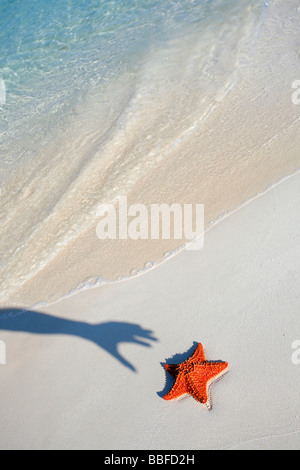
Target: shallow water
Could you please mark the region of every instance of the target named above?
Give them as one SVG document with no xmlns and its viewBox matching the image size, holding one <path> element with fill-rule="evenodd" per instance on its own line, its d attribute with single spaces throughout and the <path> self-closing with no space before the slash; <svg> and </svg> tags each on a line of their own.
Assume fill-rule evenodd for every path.
<svg viewBox="0 0 300 470">
<path fill-rule="evenodd" d="M 116 202 L 119 196 L 137 192 L 138 185 L 157 170 L 160 187 L 164 184 L 159 173 L 165 162 L 171 160 L 174 171 L 183 172 L 182 183 L 195 199 L 196 184 L 185 184 L 192 164 L 200 171 L 202 167 L 209 171 L 210 183 L 231 171 L 233 157 L 230 153 L 221 158 L 212 159 L 199 150 L 198 133 L 243 83 L 242 93 L 246 94 L 249 84 L 256 84 L 260 93 L 266 93 L 274 104 L 284 81 L 289 87 L 290 79 L 269 69 L 284 57 L 284 68 L 292 71 L 299 44 L 297 9 L 295 1 L 206 0 L 140 1 L 124 0 L 69 0 L 45 1 L 3 0 L 0 7 L 0 78 L 4 80 L 7 88 L 5 105 L 0 106 L 0 131 L 1 145 L 0 168 L 1 226 L 0 230 L 1 284 L 0 300 L 4 302 L 19 288 L 43 270 L 67 248 L 92 228 L 98 206 L 105 202 Z M 257 149 L 269 142 L 281 128 L 294 125 L 295 108 L 291 108 L 291 114 L 285 116 L 280 126 L 260 140 L 257 135 Z M 296 168 L 294 154 L 292 150 L 280 163 L 279 178 Z M 252 170 L 247 168 L 247 160 L 254 152 L 241 158 L 240 162 L 245 168 L 245 183 L 251 185 Z M 259 161 L 266 186 L 274 181 L 274 176 L 265 171 L 263 162 Z M 215 216 L 235 206 L 229 198 Z M 102 272 L 101 267 L 89 274 L 107 277 L 107 270 Z M 189 156 L 191 147 L 198 148 L 198 155 Z M 278 43 L 271 55 L 274 34 Z M 274 86 L 264 82 L 271 78 L 274 72 Z M 285 22 L 285 34 L 276 35 Z M 235 203 L 241 203 L 245 196 L 241 193 L 241 198 L 235 197 Z M 241 148 L 250 148 L 246 137 Z M 175 191 L 174 197 L 180 202 L 181 195 Z M 151 260 L 148 253 L 143 262 Z M 286 105 L 290 97 L 287 88 Z M 124 274 L 120 265 L 119 274 Z"/>
</svg>

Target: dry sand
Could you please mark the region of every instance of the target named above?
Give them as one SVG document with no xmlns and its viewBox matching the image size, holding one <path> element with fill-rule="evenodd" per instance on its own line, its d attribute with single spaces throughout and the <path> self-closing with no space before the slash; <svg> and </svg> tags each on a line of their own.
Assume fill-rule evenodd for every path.
<svg viewBox="0 0 300 470">
<path fill-rule="evenodd" d="M 299 172 L 218 224 L 207 235 L 204 249 L 198 252 L 184 251 L 156 269 L 132 280 L 85 291 L 39 310 L 45 315 L 26 314 L 13 320 L 0 320 L 0 339 L 6 342 L 8 364 L 0 366 L 0 410 L 1 418 L 0 449 L 272 449 L 276 448 L 299 449 L 300 367 L 292 363 L 292 343 L 300 337 L 299 319 L 300 287 L 299 269 L 300 255 Z M 212 411 L 206 411 L 190 397 L 178 402 L 164 402 L 161 394 L 172 384 L 160 364 L 177 353 L 176 360 L 185 359 L 185 353 L 198 341 L 204 343 L 207 359 L 229 361 L 230 372 L 212 386 Z M 151 349 L 135 341 L 139 333 L 141 341 L 151 344 Z M 8 328 L 25 331 L 3 331 Z"/>
</svg>

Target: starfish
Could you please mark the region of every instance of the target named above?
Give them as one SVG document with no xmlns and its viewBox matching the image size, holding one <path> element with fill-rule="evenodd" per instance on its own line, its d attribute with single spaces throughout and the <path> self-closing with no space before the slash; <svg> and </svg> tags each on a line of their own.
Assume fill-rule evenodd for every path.
<svg viewBox="0 0 300 470">
<path fill-rule="evenodd" d="M 211 407 L 209 400 L 209 388 L 212 382 L 219 378 L 223 374 L 225 373 L 228 366 L 228 362 L 216 361 L 206 361 L 204 349 L 201 343 L 198 343 L 196 349 L 191 357 L 181 364 L 165 364 L 164 366 L 165 370 L 171 374 L 175 378 L 175 382 L 171 389 L 163 398 L 166 400 L 171 400 L 180 398 L 188 394 L 192 396 L 196 400 L 210 409 Z"/>
</svg>

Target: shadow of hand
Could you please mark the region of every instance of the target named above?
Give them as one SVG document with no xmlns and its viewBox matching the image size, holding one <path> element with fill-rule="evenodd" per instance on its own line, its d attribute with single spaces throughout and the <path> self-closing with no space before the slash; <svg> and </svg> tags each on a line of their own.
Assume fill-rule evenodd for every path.
<svg viewBox="0 0 300 470">
<path fill-rule="evenodd" d="M 67 335 L 76 336 L 91 341 L 111 354 L 125 366 L 135 372 L 134 366 L 121 356 L 118 350 L 118 343 L 131 343 L 147 347 L 151 347 L 151 341 L 158 341 L 153 335 L 151 330 L 145 330 L 139 325 L 126 322 L 109 322 L 98 324 L 91 324 L 62 318 L 39 312 L 31 311 L 22 311 L 14 309 L 8 309 L 4 310 L 0 310 L 0 330 L 26 332 L 34 334 L 49 335 Z"/>
<path fill-rule="evenodd" d="M 151 341 L 158 341 L 153 335 L 153 331 L 144 329 L 140 326 L 141 325 L 121 322 L 109 322 L 96 325 L 87 325 L 88 327 L 87 335 L 84 336 L 104 349 L 120 361 L 125 366 L 135 372 L 134 366 L 121 356 L 118 350 L 118 344 L 123 343 L 131 343 L 147 347 L 151 347 Z"/>
</svg>

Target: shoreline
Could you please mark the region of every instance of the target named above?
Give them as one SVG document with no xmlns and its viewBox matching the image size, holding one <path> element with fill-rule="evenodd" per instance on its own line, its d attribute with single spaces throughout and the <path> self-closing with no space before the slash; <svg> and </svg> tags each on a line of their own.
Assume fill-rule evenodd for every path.
<svg viewBox="0 0 300 470">
<path fill-rule="evenodd" d="M 36 304 L 25 308 L 34 310 L 40 308 L 54 305 L 79 293 L 91 289 L 97 289 L 103 286 L 119 284 L 119 283 L 128 282 L 138 277 L 145 275 L 149 272 L 159 268 L 162 264 L 166 263 L 174 257 L 177 256 L 185 250 L 187 246 L 182 246 L 168 252 L 169 256 L 165 257 L 150 267 L 144 269 L 128 277 L 124 277 L 123 279 L 110 280 L 100 279 L 93 285 L 89 284 L 73 289 L 71 292 L 67 293 L 53 302 L 39 302 Z M 223 222 L 226 219 L 232 216 L 243 209 L 243 208 L 252 203 L 285 182 L 295 177 L 300 173 L 300 168 L 295 173 L 283 177 L 277 182 L 272 184 L 263 192 L 258 194 L 252 198 L 243 202 L 238 208 L 230 212 L 226 212 L 218 218 L 210 223 L 204 232 L 205 236 L 218 224 Z"/>
</svg>

